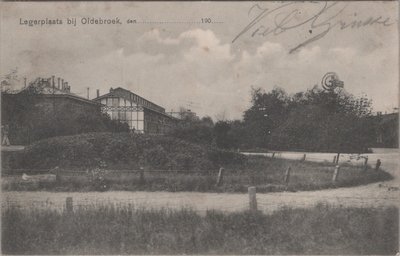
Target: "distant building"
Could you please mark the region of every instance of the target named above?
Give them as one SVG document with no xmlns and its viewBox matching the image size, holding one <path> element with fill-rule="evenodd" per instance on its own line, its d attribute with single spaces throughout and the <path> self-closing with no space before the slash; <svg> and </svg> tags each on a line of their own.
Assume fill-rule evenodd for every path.
<svg viewBox="0 0 400 256">
<path fill-rule="evenodd" d="M 398 145 L 399 121 L 399 112 L 395 113 L 383 114 L 379 111 L 376 116 L 373 116 L 375 122 L 376 128 L 376 140 L 373 147 L 394 148 L 398 148 L 399 144 Z"/>
<path fill-rule="evenodd" d="M 167 114 L 164 108 L 130 91 L 119 87 L 115 89 L 111 88 L 109 93 L 98 97 L 93 100 L 102 104 L 102 108 L 103 112 L 108 114 L 113 120 L 118 120 L 129 125 L 130 129 L 138 133 L 155 134 L 163 134 L 176 125 L 179 119 Z"/>
<path fill-rule="evenodd" d="M 50 108 L 54 108 L 58 105 L 67 105 L 70 111 L 76 110 L 83 111 L 89 109 L 93 110 L 96 109 L 100 109 L 100 104 L 79 96 L 71 92 L 71 88 L 65 80 L 61 78 L 57 78 L 57 83 L 55 80 L 55 76 L 48 78 L 38 78 L 20 90 L 9 93 L 4 93 L 4 95 L 10 94 L 14 96 L 7 96 L 13 98 L 28 94 L 34 96 L 38 99 L 35 103 L 44 107 Z"/>
<path fill-rule="evenodd" d="M 60 132 L 61 134 L 66 131 L 53 131 L 54 135 L 48 130 L 52 123 L 45 120 L 51 120 L 55 118 L 63 119 L 65 116 L 78 115 L 81 113 L 98 113 L 99 117 L 101 114 L 101 104 L 81 97 L 72 93 L 67 82 L 60 78 L 55 81 L 55 76 L 48 78 L 38 78 L 20 90 L 3 90 L 1 93 L 1 119 L 2 125 L 10 125 L 10 138 L 11 144 L 26 144 L 38 139 L 32 134 L 35 130 L 37 135 L 39 129 L 43 129 L 42 134 L 39 138 L 45 138 L 47 134 L 52 137 Z M 77 132 L 80 127 L 76 127 Z"/>
<path fill-rule="evenodd" d="M 187 121 L 195 121 L 200 120 L 196 113 L 191 111 L 192 110 L 188 109 L 181 107 L 179 111 L 178 112 L 174 112 L 172 109 L 171 112 L 167 112 L 167 114 L 176 118 L 184 122 Z"/>
</svg>

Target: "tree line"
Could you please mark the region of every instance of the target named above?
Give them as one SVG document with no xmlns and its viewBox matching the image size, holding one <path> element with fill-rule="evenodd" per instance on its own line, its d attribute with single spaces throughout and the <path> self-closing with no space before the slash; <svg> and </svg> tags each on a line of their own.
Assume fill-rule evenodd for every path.
<svg viewBox="0 0 400 256">
<path fill-rule="evenodd" d="M 189 120 L 173 131 L 172 135 L 197 143 L 204 143 L 213 144 L 218 147 L 227 149 L 258 150 L 262 149 L 331 152 L 340 152 L 357 153 L 366 152 L 376 139 L 376 121 L 372 115 L 372 101 L 365 97 L 357 97 L 340 88 L 329 92 L 315 86 L 307 91 L 288 95 L 282 88 L 277 87 L 268 92 L 258 88 L 253 88 L 251 106 L 243 113 L 243 120 L 218 121 L 214 124 L 210 117 L 194 120 Z"/>
</svg>

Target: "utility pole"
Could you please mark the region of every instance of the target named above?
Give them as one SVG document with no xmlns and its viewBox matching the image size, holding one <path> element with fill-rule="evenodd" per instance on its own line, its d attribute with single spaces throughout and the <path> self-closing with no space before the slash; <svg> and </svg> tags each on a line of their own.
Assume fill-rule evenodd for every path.
<svg viewBox="0 0 400 256">
<path fill-rule="evenodd" d="M 89 95 L 90 87 L 87 87 L 87 99 L 89 99 Z"/>
</svg>

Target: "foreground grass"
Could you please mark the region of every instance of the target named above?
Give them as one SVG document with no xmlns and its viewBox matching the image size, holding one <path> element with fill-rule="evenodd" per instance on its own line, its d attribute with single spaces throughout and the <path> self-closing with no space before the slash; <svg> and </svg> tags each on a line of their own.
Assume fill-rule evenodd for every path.
<svg viewBox="0 0 400 256">
<path fill-rule="evenodd" d="M 367 171 L 361 167 L 346 165 L 342 166 L 337 182 L 333 183 L 332 178 L 335 166 L 329 163 L 323 163 L 303 162 L 295 160 L 275 159 L 254 156 L 249 157 L 245 167 L 230 167 L 225 170 L 221 186 L 216 186 L 218 169 L 209 171 L 171 171 L 149 170 L 144 173 L 144 179 L 140 179 L 140 174 L 136 171 L 123 171 L 119 170 L 107 171 L 104 175 L 105 183 L 108 190 L 143 191 L 168 191 L 229 192 L 246 192 L 249 186 L 257 186 L 257 192 L 275 192 L 287 190 L 291 191 L 306 190 L 315 190 L 329 188 L 354 186 L 392 179 L 391 175 L 381 170 L 377 171 L 368 167 Z M 39 190 L 54 191 L 92 191 L 97 189 L 85 171 L 73 174 L 67 170 L 58 172 L 58 178 L 56 182 L 40 182 L 32 183 L 22 181 L 20 176 L 10 177 L 8 182 L 3 182 L 2 189 L 12 191 L 35 191 Z M 292 168 L 288 185 L 284 181 L 285 170 L 290 166 Z"/>
<path fill-rule="evenodd" d="M 202 216 L 188 209 L 177 210 L 156 210 L 136 209 L 132 206 L 115 208 L 111 206 L 80 208 L 72 213 L 33 209 L 27 210 L 12 208 L 2 210 L 2 252 L 8 254 L 181 254 L 381 254 L 394 255 L 398 249 L 399 212 L 397 208 L 336 208 L 325 205 L 319 205 L 311 209 L 295 209 L 285 208 L 270 215 L 259 213 L 244 212 L 227 214 L 211 211 Z"/>
</svg>

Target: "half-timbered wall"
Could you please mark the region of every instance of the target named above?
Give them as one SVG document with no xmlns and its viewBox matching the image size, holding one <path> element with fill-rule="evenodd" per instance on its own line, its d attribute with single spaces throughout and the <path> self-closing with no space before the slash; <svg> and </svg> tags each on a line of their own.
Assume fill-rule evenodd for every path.
<svg viewBox="0 0 400 256">
<path fill-rule="evenodd" d="M 110 93 L 100 97 L 95 100 L 100 102 L 103 106 L 103 112 L 107 113 L 113 120 L 117 120 L 128 124 L 130 128 L 140 133 L 159 134 L 163 134 L 169 130 L 172 126 L 176 124 L 177 119 L 169 116 L 165 113 L 165 109 L 127 90 L 120 88 L 110 90 Z"/>
<path fill-rule="evenodd" d="M 136 103 L 119 97 L 108 97 L 101 99 L 101 103 L 105 106 L 103 106 L 103 111 L 109 115 L 111 119 L 115 120 L 119 120 L 121 122 L 129 124 L 130 129 L 134 129 L 135 131 L 143 133 L 144 131 L 144 116 L 143 107 Z"/>
</svg>

